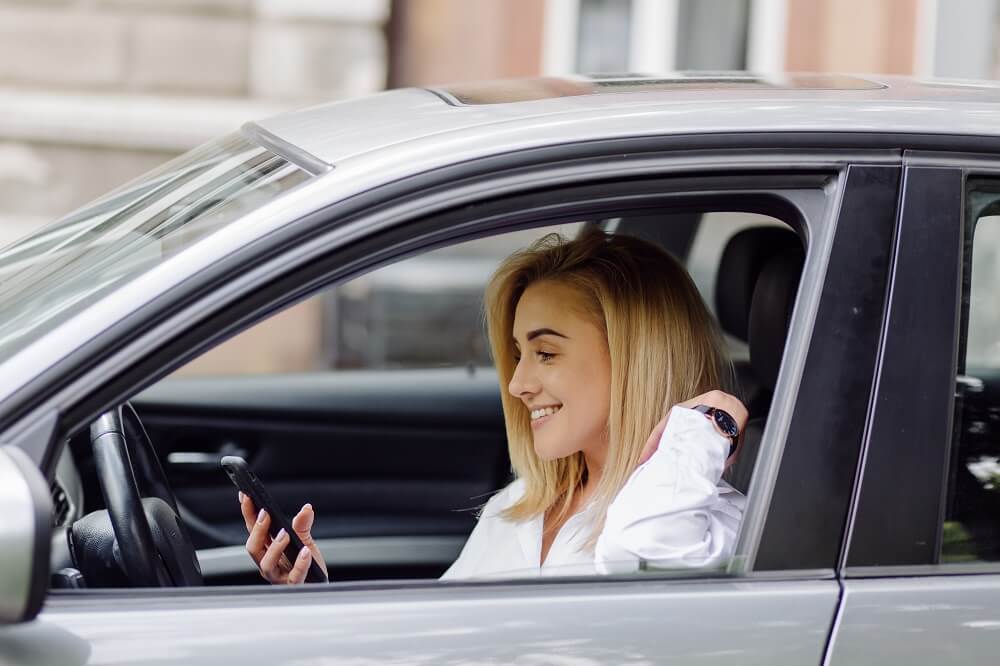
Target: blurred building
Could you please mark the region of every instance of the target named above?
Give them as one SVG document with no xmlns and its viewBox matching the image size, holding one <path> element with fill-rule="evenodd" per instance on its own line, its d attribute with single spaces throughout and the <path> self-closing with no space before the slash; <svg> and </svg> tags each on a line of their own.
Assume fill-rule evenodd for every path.
<svg viewBox="0 0 1000 666">
<path fill-rule="evenodd" d="M 384 88 L 466 80 L 565 74 L 689 70 L 749 70 L 772 76 L 785 71 L 842 71 L 982 78 L 1000 78 L 1000 0 L 511 0 L 0 0 L 0 244 L 4 244 L 209 138 L 237 129 L 242 122 L 306 104 L 367 94 Z M 419 266 L 396 270 L 302 304 L 231 341 L 200 361 L 194 370 L 267 372 L 335 366 L 400 363 L 391 347 L 407 324 L 387 317 L 404 311 L 398 270 L 425 271 Z M 441 268 L 467 277 L 462 288 L 474 295 L 487 274 L 481 269 L 511 248 L 501 246 L 439 257 Z M 456 344 L 480 361 L 486 354 L 480 338 Z M 430 352 L 411 349 L 404 354 L 415 359 Z M 473 313 L 478 306 L 471 295 L 464 309 Z M 456 315 L 441 309 L 435 322 Z"/>
<path fill-rule="evenodd" d="M 4 243 L 38 225 L 55 218 L 177 154 L 215 136 L 237 129 L 244 120 L 321 100 L 362 95 L 384 88 L 387 61 L 384 28 L 389 12 L 389 0 L 0 0 L 0 243 Z"/>
</svg>

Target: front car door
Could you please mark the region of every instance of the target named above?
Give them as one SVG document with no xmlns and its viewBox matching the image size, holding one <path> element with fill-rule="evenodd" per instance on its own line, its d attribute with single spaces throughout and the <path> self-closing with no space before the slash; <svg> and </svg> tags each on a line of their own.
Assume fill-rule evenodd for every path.
<svg viewBox="0 0 1000 666">
<path fill-rule="evenodd" d="M 587 147 L 571 160 L 544 162 L 535 151 L 530 168 L 505 157 L 504 171 L 477 164 L 467 172 L 489 174 L 464 180 L 443 171 L 404 198 L 396 188 L 368 194 L 365 214 L 345 207 L 325 212 L 325 238 L 306 237 L 280 248 L 285 271 L 258 271 L 258 282 L 242 285 L 247 299 L 194 320 L 175 322 L 188 331 L 146 349 L 142 361 L 95 384 L 92 392 L 64 411 L 81 422 L 168 371 L 206 346 L 205 325 L 226 328 L 236 315 L 261 317 L 270 308 L 303 296 L 323 279 L 343 279 L 382 260 L 513 225 L 538 224 L 541 217 L 571 217 L 651 196 L 667 207 L 765 205 L 796 218 L 808 249 L 801 283 L 754 474 L 736 558 L 725 572 L 643 572 L 635 576 L 508 581 L 352 583 L 291 589 L 95 590 L 53 591 L 42 616 L 29 630 L 64 657 L 85 644 L 93 664 L 156 656 L 164 663 L 295 663 L 317 659 L 334 663 L 541 663 L 572 657 L 592 663 L 731 663 L 734 658 L 778 664 L 820 663 L 835 616 L 841 589 L 835 576 L 873 382 L 899 185 L 898 157 L 890 152 L 819 155 L 762 150 L 733 167 L 733 156 L 721 150 L 684 155 L 683 151 L 652 151 L 632 160 L 611 144 Z M 641 173 L 646 180 L 616 180 L 612 173 Z M 305 247 L 324 248 L 307 257 Z"/>
</svg>

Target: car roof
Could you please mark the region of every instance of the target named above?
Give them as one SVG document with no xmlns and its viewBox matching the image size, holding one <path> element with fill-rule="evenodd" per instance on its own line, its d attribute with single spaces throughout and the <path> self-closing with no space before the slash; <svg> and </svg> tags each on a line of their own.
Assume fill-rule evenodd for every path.
<svg viewBox="0 0 1000 666">
<path fill-rule="evenodd" d="M 474 141 L 478 153 L 490 154 L 520 145 L 542 145 L 603 138 L 737 132 L 846 132 L 1000 135 L 1000 85 L 991 81 L 927 80 L 896 76 L 794 75 L 761 78 L 742 73 L 709 75 L 619 76 L 519 79 L 418 89 L 400 89 L 358 99 L 325 104 L 259 121 L 248 126 L 277 151 L 330 166 L 363 154 L 384 152 L 421 142 L 434 150 L 446 149 L 452 141 L 457 149 Z"/>
</svg>

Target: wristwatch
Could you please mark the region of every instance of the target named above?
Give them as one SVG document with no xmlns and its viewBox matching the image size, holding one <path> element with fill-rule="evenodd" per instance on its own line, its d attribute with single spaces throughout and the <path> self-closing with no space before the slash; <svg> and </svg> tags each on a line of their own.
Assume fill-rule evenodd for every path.
<svg viewBox="0 0 1000 666">
<path fill-rule="evenodd" d="M 730 439 L 731 444 L 729 453 L 727 457 L 732 455 L 736 449 L 740 432 L 739 428 L 734 418 L 726 411 L 703 404 L 693 407 L 694 410 L 702 413 L 718 427 L 724 435 Z"/>
</svg>

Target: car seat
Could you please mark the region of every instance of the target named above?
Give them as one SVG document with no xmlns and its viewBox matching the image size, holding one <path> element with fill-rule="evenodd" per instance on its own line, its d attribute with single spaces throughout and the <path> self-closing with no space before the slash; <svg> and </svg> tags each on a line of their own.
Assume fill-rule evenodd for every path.
<svg viewBox="0 0 1000 666">
<path fill-rule="evenodd" d="M 743 444 L 738 458 L 728 472 L 728 482 L 742 492 L 747 492 L 781 363 L 789 325 L 804 262 L 804 249 L 797 235 L 789 229 L 773 227 L 759 227 L 741 231 L 731 238 L 722 255 L 716 288 L 716 308 L 720 324 L 725 332 L 749 343 L 749 361 L 734 361 L 736 390 L 748 408 L 750 417 L 743 436 Z"/>
</svg>

